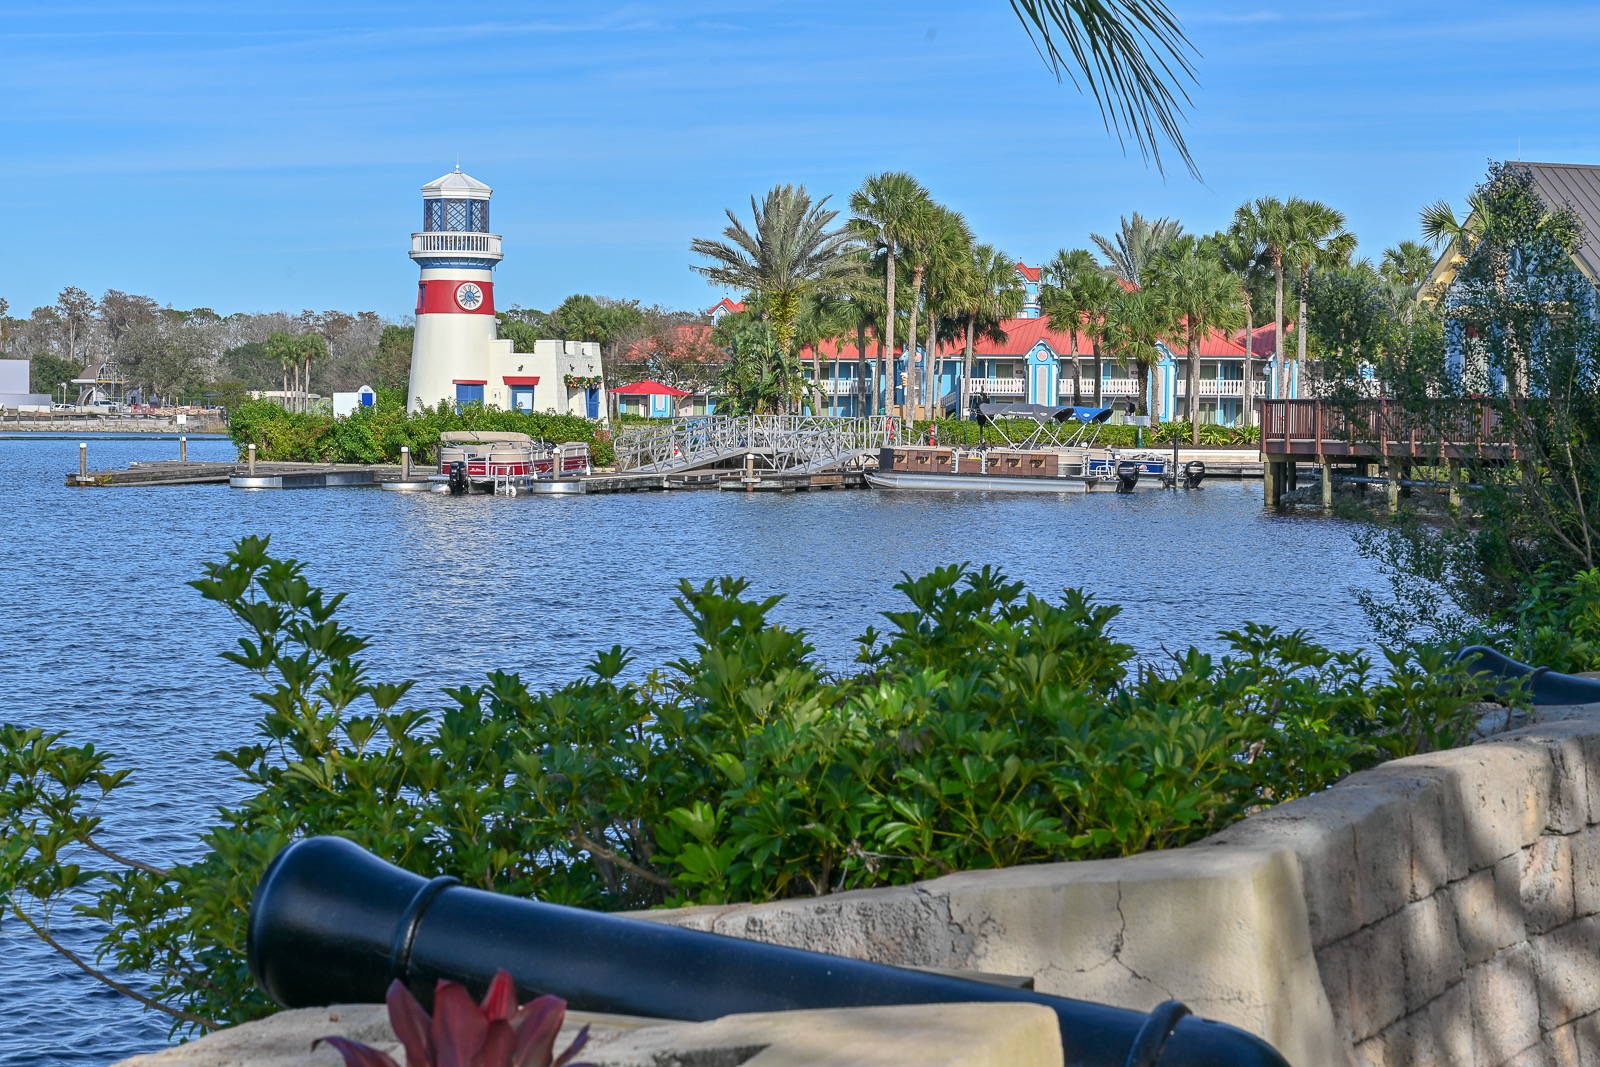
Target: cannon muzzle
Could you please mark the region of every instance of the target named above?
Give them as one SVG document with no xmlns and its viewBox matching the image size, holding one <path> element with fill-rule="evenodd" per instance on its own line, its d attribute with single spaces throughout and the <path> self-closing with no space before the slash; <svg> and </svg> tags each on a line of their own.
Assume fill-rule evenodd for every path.
<svg viewBox="0 0 1600 1067">
<path fill-rule="evenodd" d="M 1289 1067 L 1266 1041 L 1231 1026 L 1195 1018 L 1175 1001 L 1148 1013 L 758 942 L 466 888 L 448 877 L 428 880 L 388 864 L 343 838 L 314 837 L 289 845 L 273 860 L 254 894 L 248 921 L 248 962 L 260 987 L 285 1008 L 383 1000 L 389 983 L 398 977 L 426 1004 L 438 979 L 453 979 L 481 994 L 498 968 L 509 971 L 522 997 L 560 995 L 573 1009 L 702 1022 L 730 1014 L 877 1005 L 976 1002 L 1024 1002 L 1044 1005 L 1057 1013 L 1068 1067 Z"/>
</svg>

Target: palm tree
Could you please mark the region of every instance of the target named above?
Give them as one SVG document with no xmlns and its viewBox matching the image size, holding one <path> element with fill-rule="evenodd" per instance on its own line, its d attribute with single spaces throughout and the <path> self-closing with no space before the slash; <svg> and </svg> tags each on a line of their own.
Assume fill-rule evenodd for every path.
<svg viewBox="0 0 1600 1067">
<path fill-rule="evenodd" d="M 1198 171 L 1181 135 L 1181 109 L 1190 100 L 1181 83 L 1194 80 L 1194 70 L 1188 54 L 1194 50 L 1163 0 L 1012 0 L 1012 7 L 1059 79 L 1062 67 L 1077 68 L 1100 108 L 1103 120 L 1122 145 L 1124 128 L 1136 141 L 1143 157 L 1162 170 L 1157 131 L 1175 147 L 1188 170 L 1198 178 Z"/>
<path fill-rule="evenodd" d="M 1243 339 L 1245 351 L 1243 369 L 1244 373 L 1242 406 L 1246 426 L 1254 424 L 1256 417 L 1253 400 L 1254 314 L 1254 287 L 1260 273 L 1264 268 L 1264 247 L 1257 236 L 1241 228 L 1237 215 L 1234 224 L 1228 231 L 1220 231 L 1207 239 L 1212 253 L 1236 280 L 1245 321 Z"/>
<path fill-rule="evenodd" d="M 1077 339 L 1086 317 L 1094 310 L 1086 304 L 1086 289 L 1081 282 L 1084 275 L 1104 275 L 1090 251 L 1080 248 L 1071 250 L 1061 249 L 1042 271 L 1040 302 L 1042 312 L 1049 318 L 1054 329 L 1065 329 L 1069 336 L 1070 355 L 1074 405 L 1081 402 L 1079 357 Z M 1097 367 L 1096 402 L 1100 388 Z"/>
<path fill-rule="evenodd" d="M 918 324 L 922 309 L 922 289 L 931 262 L 939 253 L 939 246 L 945 235 L 944 214 L 949 210 L 929 199 L 917 206 L 905 231 L 902 244 L 902 265 L 909 269 L 912 295 L 909 307 L 909 328 L 905 348 L 905 362 L 902 376 L 905 404 L 909 410 L 919 403 L 921 392 L 916 370 Z"/>
<path fill-rule="evenodd" d="M 1284 267 L 1286 251 L 1294 236 L 1286 205 L 1275 197 L 1263 197 L 1237 208 L 1232 229 L 1250 241 L 1261 244 L 1264 261 L 1272 270 L 1275 284 L 1274 307 L 1274 366 L 1278 369 L 1279 381 L 1283 381 L 1284 351 L 1283 340 L 1285 328 L 1284 305 Z"/>
<path fill-rule="evenodd" d="M 1091 233 L 1091 239 L 1100 249 L 1108 266 L 1116 276 L 1134 285 L 1141 285 L 1143 270 L 1171 240 L 1181 235 L 1183 231 L 1181 223 L 1166 217 L 1153 220 L 1147 219 L 1135 211 L 1131 219 L 1125 216 L 1120 219 L 1119 230 L 1113 238 Z"/>
<path fill-rule="evenodd" d="M 920 365 L 917 400 L 931 411 L 936 402 L 939 320 L 944 313 L 957 311 L 960 301 L 956 296 L 962 285 L 962 275 L 971 269 L 974 237 L 962 214 L 937 205 L 935 222 L 937 238 L 928 250 L 924 280 L 927 289 L 924 305 L 927 324 L 924 360 Z"/>
<path fill-rule="evenodd" d="M 1303 367 L 1306 360 L 1308 330 L 1306 325 L 1308 293 L 1311 273 L 1314 268 L 1344 265 L 1348 263 L 1357 243 L 1355 236 L 1345 230 L 1345 215 L 1321 202 L 1292 197 L 1285 206 L 1289 221 L 1290 240 L 1284 247 L 1284 258 L 1296 268 L 1299 274 L 1298 315 L 1296 322 L 1297 348 L 1297 363 Z"/>
<path fill-rule="evenodd" d="M 1386 249 L 1378 271 L 1385 280 L 1415 292 L 1431 271 L 1436 257 L 1421 241 L 1403 240 L 1396 245 Z"/>
<path fill-rule="evenodd" d="M 959 411 L 964 418 L 969 402 L 971 371 L 976 333 L 980 332 L 1002 344 L 1007 337 L 1001 324 L 1021 311 L 1025 296 L 1023 288 L 1017 276 L 1015 261 L 989 244 L 977 244 L 972 247 L 970 263 L 963 275 L 958 317 L 965 332 Z"/>
<path fill-rule="evenodd" d="M 300 362 L 300 354 L 297 338 L 283 331 L 276 331 L 269 335 L 263 347 L 269 360 L 278 364 L 283 372 L 283 387 L 285 408 L 290 408 L 290 373 L 297 375 Z"/>
<path fill-rule="evenodd" d="M 886 287 L 883 342 L 891 362 L 894 357 L 897 262 L 909 232 L 919 224 L 924 207 L 931 202 L 929 194 L 913 177 L 903 172 L 887 172 L 868 177 L 850 199 L 850 208 L 854 216 L 847 225 L 858 241 L 864 244 L 873 258 L 883 255 Z M 877 378 L 879 382 L 886 382 L 883 356 L 880 352 Z M 880 415 L 889 402 L 889 388 L 885 386 L 879 408 Z"/>
<path fill-rule="evenodd" d="M 1123 361 L 1134 363 L 1139 384 L 1137 403 L 1149 415 L 1149 369 L 1161 358 L 1156 342 L 1172 329 L 1175 320 L 1172 310 L 1158 290 L 1136 288 L 1124 289 L 1119 286 L 1105 307 L 1103 328 L 1107 340 Z"/>
<path fill-rule="evenodd" d="M 1102 347 L 1107 340 L 1107 318 L 1111 305 L 1124 291 L 1124 283 L 1100 269 L 1079 273 L 1075 285 L 1078 299 L 1085 312 L 1084 326 L 1091 342 L 1092 364 L 1092 378 L 1094 385 L 1094 406 L 1104 407 L 1104 399 Z"/>
<path fill-rule="evenodd" d="M 1177 238 L 1150 267 L 1147 276 L 1150 289 L 1159 293 L 1171 310 L 1186 342 L 1187 413 L 1191 424 L 1191 445 L 1200 444 L 1200 341 L 1211 329 L 1230 330 L 1241 324 L 1242 314 L 1237 286 L 1221 262 L 1205 244 L 1191 236 Z"/>
<path fill-rule="evenodd" d="M 751 198 L 753 228 L 748 228 L 728 209 L 729 225 L 722 230 L 725 241 L 699 238 L 691 243 L 691 252 L 712 261 L 709 265 L 691 267 L 715 285 L 760 294 L 765 316 L 771 320 L 777 345 L 787 354 L 792 347 L 802 299 L 811 292 L 844 286 L 859 269 L 859 261 L 851 255 L 856 239 L 845 229 L 828 229 L 839 212 L 825 209 L 828 197 L 813 203 L 804 186 L 775 185 L 760 203 Z"/>
<path fill-rule="evenodd" d="M 307 333 L 298 337 L 296 347 L 298 356 L 304 365 L 304 393 L 309 394 L 309 386 L 311 367 L 314 358 L 320 362 L 327 359 L 329 352 L 326 340 L 318 333 Z M 303 408 L 309 409 L 309 396 L 302 397 Z"/>
</svg>

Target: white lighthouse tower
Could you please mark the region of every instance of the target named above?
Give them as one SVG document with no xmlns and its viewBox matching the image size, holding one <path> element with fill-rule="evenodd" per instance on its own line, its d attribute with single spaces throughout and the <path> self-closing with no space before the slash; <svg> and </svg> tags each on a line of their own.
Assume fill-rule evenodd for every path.
<svg viewBox="0 0 1600 1067">
<path fill-rule="evenodd" d="M 503 257 L 501 235 L 489 232 L 489 208 L 492 189 L 457 169 L 423 186 L 423 232 L 413 233 L 410 257 L 422 267 L 416 306 L 416 325 L 410 377 L 410 411 L 446 400 L 458 403 L 485 402 L 497 325 L 493 295 L 493 269 Z"/>
</svg>

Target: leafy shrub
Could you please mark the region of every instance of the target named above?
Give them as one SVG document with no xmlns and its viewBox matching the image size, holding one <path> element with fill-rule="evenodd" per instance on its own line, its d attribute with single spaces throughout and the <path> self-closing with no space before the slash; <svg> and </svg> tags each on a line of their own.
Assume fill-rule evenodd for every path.
<svg viewBox="0 0 1600 1067">
<path fill-rule="evenodd" d="M 368 644 L 338 621 L 339 600 L 309 585 L 300 564 L 271 557 L 266 539 L 247 538 L 192 585 L 231 614 L 245 634 L 224 657 L 254 675 L 262 713 L 254 740 L 217 755 L 256 791 L 200 836 L 204 855 L 167 871 L 106 850 L 99 840 L 100 818 L 129 776 L 103 752 L 36 729 L 0 728 L 0 914 L 48 938 L 48 911 L 66 898 L 103 928 L 102 959 L 143 975 L 148 996 L 101 976 L 193 1028 L 240 1020 L 272 1010 L 250 980 L 244 961 L 245 904 L 270 858 L 291 839 L 336 833 L 413 872 L 453 874 L 468 885 L 603 909 L 774 898 L 900 883 L 958 870 L 1119 855 L 1195 841 L 1252 810 L 1324 788 L 1359 766 L 1462 740 L 1484 686 L 1452 672 L 1439 650 L 1386 652 L 1390 673 L 1376 677 L 1366 655 L 1329 651 L 1303 634 L 1253 625 L 1222 635 L 1230 651 L 1219 658 L 1191 649 L 1164 666 L 1138 663 L 1109 630 L 1119 610 L 1071 589 L 1049 602 L 990 568 L 945 567 L 897 586 L 909 603 L 860 638 L 856 670 L 835 676 L 820 667 L 804 634 L 769 621 L 778 599 L 749 600 L 742 579 L 682 585 L 675 601 L 696 638 L 687 655 L 632 682 L 624 648 L 598 653 L 581 680 L 539 693 L 510 673 L 447 691 L 443 709 L 401 709 L 412 683 L 371 680 L 359 657 Z"/>
<path fill-rule="evenodd" d="M 587 442 L 595 465 L 608 466 L 615 462 L 613 446 L 603 424 L 577 416 L 505 411 L 470 404 L 459 411 L 447 403 L 413 413 L 406 412 L 404 396 L 386 389 L 373 407 L 360 408 L 346 418 L 290 412 L 270 401 L 247 402 L 231 413 L 230 433 L 241 454 L 254 443 L 260 460 L 348 463 L 398 462 L 401 447 L 409 447 L 414 461 L 426 463 L 435 461 L 441 432 L 457 430 L 512 431 L 555 442 Z"/>
<path fill-rule="evenodd" d="M 1564 672 L 1592 671 L 1600 667 L 1600 570 L 1585 570 L 1563 580 L 1552 567 L 1538 573 L 1526 588 L 1520 601 L 1497 621 L 1498 642 L 1513 650 L 1512 655 L 1526 662 Z"/>
</svg>

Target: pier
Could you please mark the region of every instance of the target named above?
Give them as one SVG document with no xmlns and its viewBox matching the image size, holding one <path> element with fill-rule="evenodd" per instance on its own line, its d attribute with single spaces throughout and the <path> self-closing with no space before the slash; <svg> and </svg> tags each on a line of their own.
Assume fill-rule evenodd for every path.
<svg viewBox="0 0 1600 1067">
<path fill-rule="evenodd" d="M 1302 463 L 1315 463 L 1320 478 L 1322 507 L 1331 509 L 1335 482 L 1385 485 L 1391 511 L 1417 485 L 1447 489 L 1451 506 L 1459 505 L 1464 463 L 1503 463 L 1517 459 L 1517 451 L 1500 423 L 1498 409 L 1488 400 L 1460 400 L 1445 419 L 1428 422 L 1392 399 L 1370 399 L 1347 405 L 1321 400 L 1267 400 L 1262 405 L 1261 458 L 1267 507 L 1281 505 L 1285 493 L 1298 488 L 1299 469 Z M 1412 479 L 1413 467 L 1445 468 L 1446 478 L 1442 482 Z"/>
</svg>

